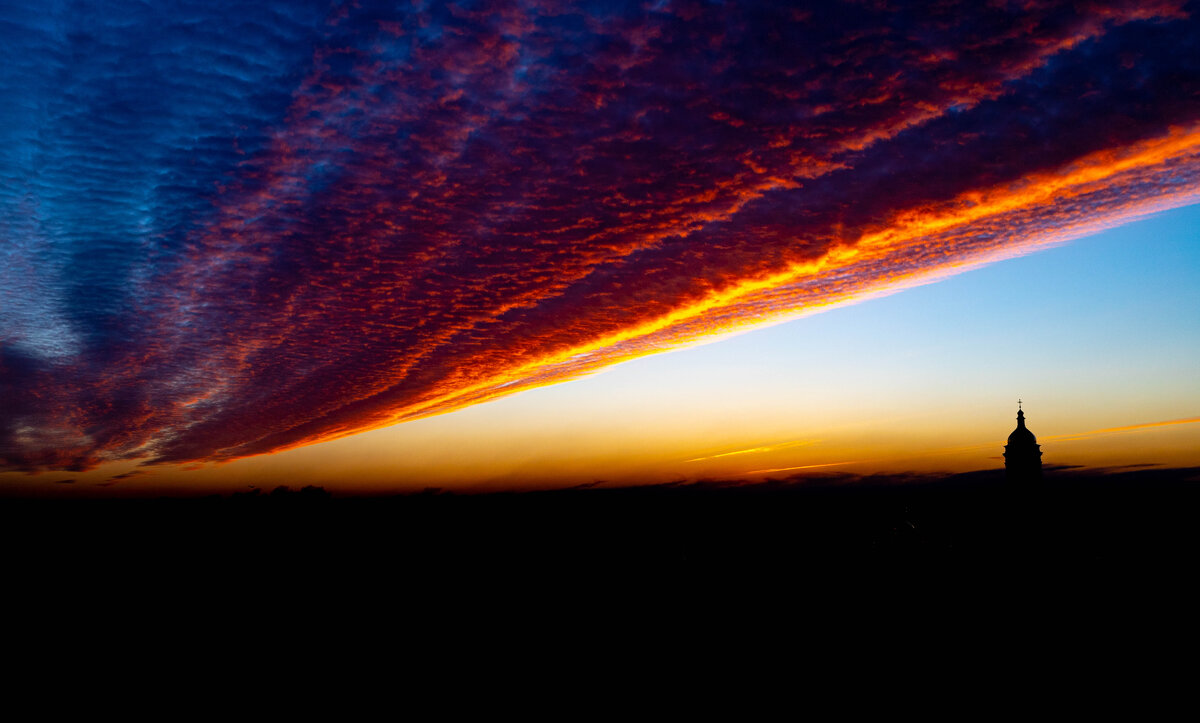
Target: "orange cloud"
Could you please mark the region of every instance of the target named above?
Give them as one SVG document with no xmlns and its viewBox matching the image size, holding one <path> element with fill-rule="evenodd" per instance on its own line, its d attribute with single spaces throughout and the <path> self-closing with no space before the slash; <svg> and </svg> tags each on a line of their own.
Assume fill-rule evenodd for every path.
<svg viewBox="0 0 1200 723">
<path fill-rule="evenodd" d="M 1072 434 L 1056 435 L 1044 437 L 1041 441 L 1076 441 L 1104 435 L 1172 426 L 1186 424 L 1200 423 L 1200 417 L 1170 420 L 1094 430 Z"/>
<path fill-rule="evenodd" d="M 781 472 L 795 471 L 847 465 L 860 463 L 860 461 L 850 461 L 830 463 L 804 465 L 798 466 L 779 468 L 760 469 L 742 473 L 740 476 L 746 476 L 762 474 L 771 474 Z"/>
<path fill-rule="evenodd" d="M 774 444 L 727 452 L 685 460 L 688 462 L 696 462 L 742 455 L 753 454 L 757 454 L 813 445 L 819 443 L 820 440 L 798 440 L 796 441 Z"/>
</svg>

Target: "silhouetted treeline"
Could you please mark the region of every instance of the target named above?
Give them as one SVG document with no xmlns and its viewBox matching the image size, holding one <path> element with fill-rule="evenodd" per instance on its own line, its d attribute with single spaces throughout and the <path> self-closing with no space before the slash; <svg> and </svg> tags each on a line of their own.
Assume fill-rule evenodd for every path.
<svg viewBox="0 0 1200 723">
<path fill-rule="evenodd" d="M 775 647 L 783 629 L 799 635 L 785 653 L 810 656 L 815 635 L 836 641 L 833 648 L 855 654 L 846 633 L 865 633 L 881 659 L 900 666 L 939 636 L 986 652 L 1012 640 L 1061 641 L 1066 630 L 1086 642 L 1102 629 L 1106 645 L 1120 628 L 1141 639 L 1152 625 L 1175 626 L 1193 615 L 1192 574 L 1200 547 L 1200 470 L 1137 469 L 1099 476 L 1049 469 L 1045 490 L 1032 496 L 1011 493 L 1001 470 L 938 478 L 907 476 L 829 476 L 737 486 L 721 482 L 472 495 L 437 491 L 377 498 L 339 497 L 317 487 L 264 491 L 194 499 L 0 500 L 0 543 L 5 551 L 2 577 L 19 613 L 9 618 L 22 629 L 51 630 L 67 622 L 120 635 L 136 628 L 168 643 L 182 632 L 218 628 L 238 631 L 237 645 L 253 651 L 264 627 L 289 642 L 281 650 L 309 651 L 323 639 L 403 657 L 413 636 L 444 637 L 463 627 L 511 636 L 505 651 L 526 645 L 532 632 L 584 653 L 598 645 L 660 645 L 664 630 L 671 630 L 679 650 L 706 650 L 716 636 Z"/>
<path fill-rule="evenodd" d="M 111 560 L 207 561 L 237 567 L 331 564 L 343 569 L 380 564 L 416 571 L 452 566 L 464 569 L 582 569 L 640 571 L 684 576 L 714 571 L 855 565 L 922 568 L 1022 562 L 1036 566 L 1150 564 L 1200 553 L 1200 468 L 1165 470 L 1149 468 L 1085 475 L 1068 469 L 1050 470 L 1043 490 L 1016 494 L 1005 486 L 1001 470 L 931 478 L 912 476 L 829 476 L 743 485 L 715 482 L 516 493 L 456 494 L 436 491 L 386 497 L 337 497 L 316 486 L 192 499 L 100 500 L 0 500 L 0 520 L 7 549 L 68 560 L 103 555 Z"/>
</svg>

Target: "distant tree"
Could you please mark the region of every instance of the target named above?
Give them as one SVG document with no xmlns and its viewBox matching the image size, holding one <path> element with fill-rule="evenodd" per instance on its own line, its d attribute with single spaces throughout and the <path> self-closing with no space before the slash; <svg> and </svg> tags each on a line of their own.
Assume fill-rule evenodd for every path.
<svg viewBox="0 0 1200 723">
<path fill-rule="evenodd" d="M 270 499 L 277 501 L 282 501 L 290 503 L 296 503 L 301 502 L 308 503 L 325 501 L 331 498 L 331 494 L 322 487 L 312 485 L 308 485 L 297 491 L 293 491 L 287 485 L 279 485 L 270 494 Z"/>
</svg>

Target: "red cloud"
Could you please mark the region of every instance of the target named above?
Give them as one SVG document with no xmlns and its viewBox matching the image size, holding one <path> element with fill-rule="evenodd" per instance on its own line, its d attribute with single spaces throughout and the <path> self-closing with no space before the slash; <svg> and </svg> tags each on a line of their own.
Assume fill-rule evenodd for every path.
<svg viewBox="0 0 1200 723">
<path fill-rule="evenodd" d="M 600 17 L 580 13 L 452 12 L 442 17 L 338 18 L 265 150 L 244 162 L 172 253 L 150 263 L 134 284 L 125 344 L 56 371 L 15 369 L 24 381 L 4 456 L 14 468 L 86 467 L 104 459 L 145 456 L 160 462 L 232 459 L 322 441 L 578 376 L 622 360 L 885 290 L 1123 221 L 1148 210 L 1191 202 L 1197 193 L 1200 75 L 1194 22 L 1172 4 L 1078 11 L 1057 3 L 1035 4 L 1020 14 L 973 8 L 920 16 L 857 9 L 804 17 L 763 7 Z"/>
</svg>

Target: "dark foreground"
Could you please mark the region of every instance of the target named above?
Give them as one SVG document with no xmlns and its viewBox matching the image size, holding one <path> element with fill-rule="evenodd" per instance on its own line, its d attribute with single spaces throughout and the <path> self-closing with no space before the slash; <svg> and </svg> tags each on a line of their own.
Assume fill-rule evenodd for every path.
<svg viewBox="0 0 1200 723">
<path fill-rule="evenodd" d="M 98 650 L 119 650 L 135 634 L 168 651 L 200 650 L 254 668 L 245 651 L 310 661 L 317 650 L 343 649 L 334 663 L 350 655 L 402 661 L 419 638 L 448 665 L 462 665 L 466 651 L 538 650 L 567 658 L 600 650 L 651 669 L 656 658 L 629 657 L 638 649 L 703 660 L 718 641 L 790 660 L 823 660 L 815 645 L 857 661 L 885 662 L 887 671 L 929 650 L 949 664 L 1002 650 L 1049 650 L 1078 659 L 1110 660 L 1117 640 L 1135 647 L 1179 643 L 1195 630 L 1200 598 L 1194 583 L 1200 547 L 1200 470 L 1144 470 L 1088 477 L 1059 471 L 1039 490 L 1012 492 L 994 472 L 940 479 L 825 479 L 730 488 L 719 484 L 486 495 L 429 494 L 375 499 L 330 497 L 316 491 L 188 500 L 0 501 L 5 619 L 51 654 L 102 637 Z"/>
<path fill-rule="evenodd" d="M 1145 470 L 1105 475 L 1052 474 L 1042 489 L 1015 493 L 994 472 L 932 479 L 835 479 L 729 488 L 718 484 L 475 496 L 434 494 L 372 499 L 328 497 L 316 491 L 188 500 L 0 501 L 4 620 L 26 669 L 40 675 L 119 669 L 131 654 L 155 677 L 204 681 L 208 687 L 249 685 L 275 672 L 300 683 L 303 701 L 330 676 L 346 675 L 363 689 L 393 691 L 409 669 L 443 680 L 515 676 L 523 693 L 551 689 L 540 682 L 590 669 L 615 689 L 676 674 L 703 682 L 699 701 L 730 684 L 713 671 L 774 671 L 789 696 L 820 691 L 814 672 L 844 682 L 914 680 L 918 690 L 939 697 L 963 678 L 996 681 L 1002 691 L 972 704 L 991 709 L 1019 689 L 1057 684 L 1082 669 L 1122 677 L 1193 653 L 1200 599 L 1194 583 L 1200 552 L 1200 470 Z M 182 675 L 189 665 L 203 669 L 201 678 Z"/>
<path fill-rule="evenodd" d="M 337 498 L 312 490 L 224 498 L 90 501 L 0 500 L 0 520 L 10 568 L 38 574 L 102 577 L 107 574 L 239 580 L 257 585 L 266 579 L 356 582 L 527 576 L 536 579 L 604 578 L 623 582 L 641 578 L 657 585 L 739 577 L 794 583 L 825 574 L 978 576 L 1017 572 L 1058 577 L 1163 572 L 1194 565 L 1200 546 L 1200 470 L 1147 470 L 1100 475 L 1049 474 L 1043 488 L 1018 493 L 1006 488 L 999 473 L 977 473 L 942 479 L 882 478 L 772 483 L 735 488 L 714 484 L 481 495 L 424 494 L 381 498 Z"/>
</svg>

